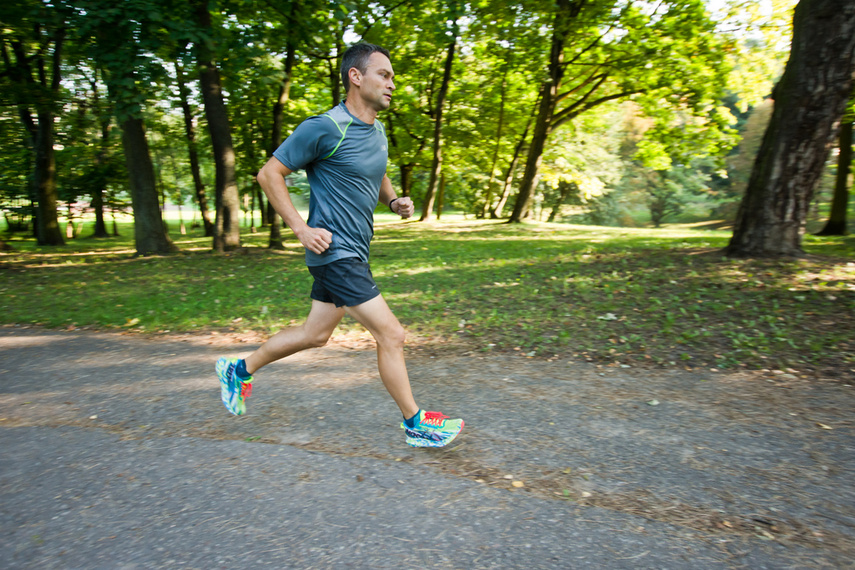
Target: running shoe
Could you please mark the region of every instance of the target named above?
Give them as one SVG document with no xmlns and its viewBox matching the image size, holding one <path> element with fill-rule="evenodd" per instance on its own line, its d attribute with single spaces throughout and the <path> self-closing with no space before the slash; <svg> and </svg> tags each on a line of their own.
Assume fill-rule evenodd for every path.
<svg viewBox="0 0 855 570">
<path fill-rule="evenodd" d="M 418 421 L 414 428 L 409 428 L 402 422 L 401 426 L 407 435 L 406 444 L 415 447 L 443 447 L 450 443 L 462 430 L 465 422 L 461 419 L 451 419 L 439 412 L 420 411 Z"/>
<path fill-rule="evenodd" d="M 236 372 L 236 367 L 239 361 L 237 358 L 220 358 L 216 364 L 216 370 L 221 386 L 221 398 L 223 403 L 229 412 L 235 415 L 243 415 L 246 411 L 245 400 L 251 395 L 252 385 L 252 376 L 248 379 L 243 380 L 239 378 Z"/>
</svg>

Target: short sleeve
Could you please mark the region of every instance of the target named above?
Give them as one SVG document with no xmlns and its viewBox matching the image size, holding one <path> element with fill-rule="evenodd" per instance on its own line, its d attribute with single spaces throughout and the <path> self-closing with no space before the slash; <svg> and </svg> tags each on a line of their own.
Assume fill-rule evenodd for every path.
<svg viewBox="0 0 855 570">
<path fill-rule="evenodd" d="M 341 135 L 333 122 L 320 116 L 315 116 L 307 119 L 299 125 L 294 131 L 280 146 L 272 155 L 292 171 L 304 170 L 310 164 L 325 157 L 333 151 Z"/>
</svg>

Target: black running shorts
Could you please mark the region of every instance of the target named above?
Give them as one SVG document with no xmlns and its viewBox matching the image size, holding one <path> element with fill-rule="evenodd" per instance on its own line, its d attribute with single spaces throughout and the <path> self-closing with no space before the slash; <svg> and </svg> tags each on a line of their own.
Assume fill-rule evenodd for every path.
<svg viewBox="0 0 855 570">
<path fill-rule="evenodd" d="M 354 307 L 372 299 L 380 294 L 379 288 L 374 280 L 368 263 L 362 261 L 357 258 L 345 258 L 320 266 L 309 266 L 308 268 L 314 279 L 310 297 L 315 300 L 326 303 L 333 303 L 337 307 Z"/>
</svg>

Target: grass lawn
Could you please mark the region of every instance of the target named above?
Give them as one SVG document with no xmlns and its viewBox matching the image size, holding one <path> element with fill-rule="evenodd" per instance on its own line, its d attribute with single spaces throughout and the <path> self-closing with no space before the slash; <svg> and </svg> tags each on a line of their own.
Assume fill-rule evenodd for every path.
<svg viewBox="0 0 855 570">
<path fill-rule="evenodd" d="M 382 213 L 372 248 L 372 270 L 387 300 L 410 333 L 410 346 L 428 350 L 513 351 L 532 358 L 575 358 L 616 366 L 765 369 L 846 379 L 855 379 L 855 238 L 804 238 L 807 259 L 788 261 L 724 259 L 720 253 L 731 233 L 674 226 L 658 229 L 629 229 L 537 223 L 514 225 L 451 216 L 434 223 L 399 222 Z M 181 253 L 160 257 L 134 258 L 132 226 L 120 223 L 121 237 L 105 239 L 78 238 L 59 248 L 39 248 L 30 239 L 9 239 L 16 251 L 0 254 L 0 324 L 35 324 L 48 327 L 88 327 L 153 333 L 228 330 L 268 333 L 306 317 L 311 279 L 303 264 L 302 248 L 287 230 L 285 251 L 266 250 L 267 232 L 243 234 L 245 250 L 219 256 L 210 251 L 211 241 L 194 228 L 185 236 L 170 233 Z M 344 330 L 359 327 L 347 320 L 341 325 Z"/>
</svg>

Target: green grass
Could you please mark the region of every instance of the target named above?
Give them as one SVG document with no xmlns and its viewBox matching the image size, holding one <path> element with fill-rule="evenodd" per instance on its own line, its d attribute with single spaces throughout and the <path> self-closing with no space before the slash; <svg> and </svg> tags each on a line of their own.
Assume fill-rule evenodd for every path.
<svg viewBox="0 0 855 570">
<path fill-rule="evenodd" d="M 804 238 L 808 259 L 785 261 L 724 259 L 720 253 L 730 236 L 729 232 L 672 227 L 657 230 L 606 228 L 552 224 L 511 225 L 457 218 L 428 224 L 393 222 L 390 216 L 380 216 L 372 252 L 372 269 L 390 305 L 410 332 L 411 346 L 488 352 L 511 351 L 534 357 L 568 357 L 615 365 L 793 370 L 841 378 L 855 378 L 855 238 Z M 132 330 L 146 333 L 221 330 L 270 332 L 306 317 L 311 279 L 304 266 L 302 250 L 291 235 L 286 233 L 287 249 L 281 252 L 266 250 L 267 233 L 244 234 L 245 251 L 221 255 L 210 252 L 210 240 L 194 230 L 187 236 L 172 235 L 181 252 L 171 256 L 134 258 L 131 227 L 123 225 L 121 238 L 72 240 L 61 248 L 38 248 L 30 240 L 11 240 L 17 251 L 0 256 L 0 323 Z M 346 320 L 344 330 L 358 326 Z"/>
</svg>

